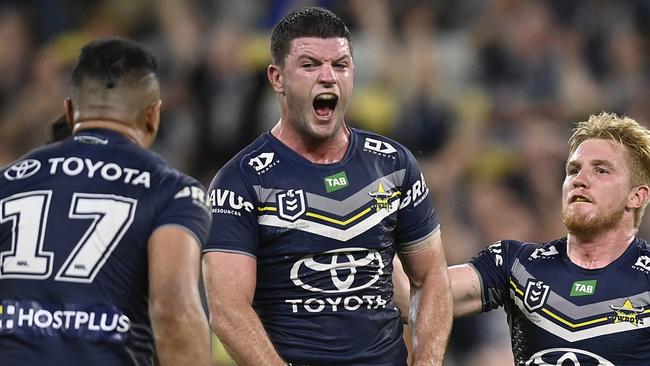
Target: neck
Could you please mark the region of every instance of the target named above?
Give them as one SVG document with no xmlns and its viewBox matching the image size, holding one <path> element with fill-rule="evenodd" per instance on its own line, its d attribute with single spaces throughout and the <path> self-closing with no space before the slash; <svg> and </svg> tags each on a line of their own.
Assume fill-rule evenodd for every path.
<svg viewBox="0 0 650 366">
<path fill-rule="evenodd" d="M 567 235 L 567 254 L 570 260 L 575 264 L 583 268 L 590 269 L 597 269 L 605 267 L 617 259 L 626 251 L 630 244 L 634 239 L 637 230 L 624 231 L 621 230 L 617 231 L 612 231 L 586 238 L 572 233 Z"/>
<path fill-rule="evenodd" d="M 119 121 L 109 120 L 89 119 L 91 120 L 84 120 L 75 122 L 73 129 L 73 134 L 83 130 L 99 128 L 111 130 L 120 133 L 130 139 L 135 143 L 143 147 L 148 148 L 147 138 L 142 131 L 128 124 Z"/>
<path fill-rule="evenodd" d="M 319 164 L 331 164 L 341 161 L 344 157 L 350 141 L 350 133 L 346 126 L 342 125 L 338 132 L 330 138 L 318 139 L 310 139 L 294 129 L 288 128 L 281 120 L 271 129 L 271 134 L 287 146 L 311 162 Z"/>
</svg>

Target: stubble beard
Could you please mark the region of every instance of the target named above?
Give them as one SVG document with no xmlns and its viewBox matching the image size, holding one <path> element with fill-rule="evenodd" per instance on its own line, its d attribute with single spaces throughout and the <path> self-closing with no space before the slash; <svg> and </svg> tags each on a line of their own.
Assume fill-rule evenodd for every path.
<svg viewBox="0 0 650 366">
<path fill-rule="evenodd" d="M 594 215 L 590 213 L 569 213 L 566 206 L 562 208 L 562 220 L 568 232 L 573 235 L 592 237 L 595 235 L 610 229 L 616 227 L 622 219 L 625 212 L 624 208 L 612 212 L 607 215 Z"/>
<path fill-rule="evenodd" d="M 319 133 L 314 124 L 313 125 L 309 122 L 307 118 L 302 118 L 296 121 L 296 127 L 298 131 L 305 139 L 311 143 L 320 143 L 325 142 L 331 140 L 335 138 L 342 124 L 335 122 L 333 122 L 335 125 L 331 127 L 331 131 L 325 134 Z"/>
</svg>

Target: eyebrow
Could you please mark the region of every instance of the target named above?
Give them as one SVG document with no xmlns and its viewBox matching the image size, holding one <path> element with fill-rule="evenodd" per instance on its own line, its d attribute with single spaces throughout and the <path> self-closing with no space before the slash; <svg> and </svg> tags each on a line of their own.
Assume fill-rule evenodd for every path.
<svg viewBox="0 0 650 366">
<path fill-rule="evenodd" d="M 307 59 L 314 62 L 322 63 L 323 62 L 319 59 L 306 53 L 305 54 L 299 55 L 297 58 L 298 62 L 299 61 L 303 59 Z M 346 60 L 350 60 L 351 58 L 350 54 L 345 54 L 331 62 L 333 63 L 337 63 Z"/>
<path fill-rule="evenodd" d="M 611 169 L 613 169 L 616 167 L 610 161 L 601 159 L 594 159 L 590 161 L 589 160 L 590 165 L 597 166 L 605 166 Z M 579 167 L 584 165 L 575 160 L 571 160 L 573 161 L 568 161 L 566 164 L 566 168 L 571 167 Z"/>
</svg>

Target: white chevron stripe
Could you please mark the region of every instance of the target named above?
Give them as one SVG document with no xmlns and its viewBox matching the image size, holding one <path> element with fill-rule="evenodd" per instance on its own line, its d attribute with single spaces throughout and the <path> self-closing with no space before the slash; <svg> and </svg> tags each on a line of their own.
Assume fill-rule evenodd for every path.
<svg viewBox="0 0 650 366">
<path fill-rule="evenodd" d="M 342 241 L 347 241 L 365 232 L 376 225 L 398 209 L 400 200 L 394 200 L 390 205 L 390 209 L 381 209 L 361 221 L 357 224 L 346 229 L 340 229 L 311 221 L 300 219 L 294 222 L 284 220 L 274 215 L 263 215 L 259 217 L 258 221 L 260 225 L 294 229 Z"/>
<path fill-rule="evenodd" d="M 542 315 L 528 312 L 525 307 L 522 300 L 514 295 L 511 289 L 511 296 L 514 296 L 515 303 L 523 314 L 534 324 L 550 333 L 562 338 L 567 341 L 574 342 L 605 335 L 630 331 L 640 330 L 644 328 L 650 327 L 650 321 L 645 321 L 641 322 L 636 326 L 628 322 L 611 323 L 583 330 L 575 331 L 571 331 L 552 322 Z"/>
</svg>

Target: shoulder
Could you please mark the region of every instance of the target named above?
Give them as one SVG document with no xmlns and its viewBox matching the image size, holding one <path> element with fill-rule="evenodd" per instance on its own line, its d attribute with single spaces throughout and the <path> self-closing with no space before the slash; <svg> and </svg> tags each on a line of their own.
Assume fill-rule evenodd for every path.
<svg viewBox="0 0 650 366">
<path fill-rule="evenodd" d="M 364 130 L 350 127 L 351 133 L 356 135 L 358 142 L 358 148 L 359 148 L 367 152 L 372 152 L 385 155 L 401 154 L 399 155 L 407 154 L 411 154 L 408 148 L 395 140 L 379 134 Z"/>
<path fill-rule="evenodd" d="M 247 146 L 241 150 L 233 157 L 217 172 L 217 176 L 227 173 L 232 173 L 236 171 L 245 174 L 254 174 L 267 168 L 276 160 L 277 153 L 274 150 L 267 132 L 261 135 L 255 140 Z"/>
<path fill-rule="evenodd" d="M 61 149 L 61 143 L 59 142 L 38 147 L 15 160 L 5 165 L 0 167 L 0 180 L 11 181 L 18 181 L 48 170 L 47 166 L 48 160 L 52 157 L 58 156 Z"/>
<path fill-rule="evenodd" d="M 564 244 L 564 239 L 558 239 L 550 242 L 544 243 L 525 242 L 516 240 L 501 240 L 494 243 L 487 248 L 487 251 L 494 256 L 502 256 L 506 257 L 508 262 L 531 260 L 541 258 L 550 258 L 554 257 L 560 253 L 559 247 Z"/>
</svg>

